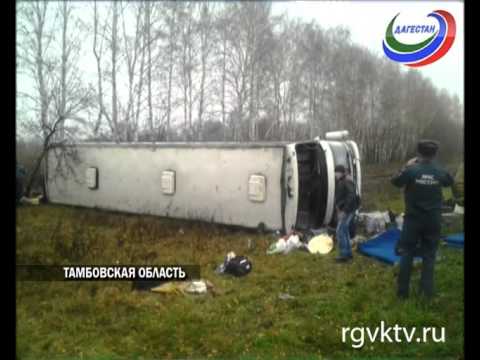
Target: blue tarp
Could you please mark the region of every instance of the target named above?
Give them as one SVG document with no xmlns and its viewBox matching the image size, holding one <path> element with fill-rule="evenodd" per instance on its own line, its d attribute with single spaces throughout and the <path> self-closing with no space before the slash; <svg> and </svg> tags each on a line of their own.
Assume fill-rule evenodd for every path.
<svg viewBox="0 0 480 360">
<path fill-rule="evenodd" d="M 458 234 L 454 234 L 446 236 L 444 239 L 448 246 L 454 247 L 457 248 L 463 248 L 464 246 L 464 233 L 456 233 Z"/>
<path fill-rule="evenodd" d="M 396 244 L 400 238 L 401 231 L 396 228 L 392 228 L 359 245 L 357 250 L 362 254 L 373 257 L 390 265 L 394 265 L 401 260 L 399 256 L 395 255 L 395 248 Z M 449 246 L 459 248 L 463 248 L 464 244 L 464 233 L 459 233 L 446 236 L 444 239 Z M 421 261 L 421 258 L 415 258 L 415 261 Z"/>
<path fill-rule="evenodd" d="M 359 245 L 357 250 L 361 253 L 365 255 L 370 256 L 387 263 L 393 265 L 399 261 L 400 257 L 395 254 L 395 246 L 400 237 L 401 231 L 396 228 L 392 228 Z"/>
<path fill-rule="evenodd" d="M 400 256 L 395 255 L 395 247 L 397 243 L 400 238 L 401 232 L 398 228 L 392 228 L 359 245 L 358 250 L 362 254 L 373 257 L 381 261 L 391 265 L 394 265 L 400 261 Z M 414 260 L 415 263 L 421 261 L 421 257 L 416 257 Z"/>
</svg>

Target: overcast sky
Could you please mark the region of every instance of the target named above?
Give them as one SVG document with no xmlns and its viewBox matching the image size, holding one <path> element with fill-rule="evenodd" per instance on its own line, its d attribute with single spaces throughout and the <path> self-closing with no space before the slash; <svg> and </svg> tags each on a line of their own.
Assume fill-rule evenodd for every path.
<svg viewBox="0 0 480 360">
<path fill-rule="evenodd" d="M 393 17 L 399 13 L 398 23 L 405 24 L 436 24 L 435 20 L 426 16 L 434 10 L 446 10 L 452 14 L 456 22 L 456 37 L 452 47 L 445 56 L 434 63 L 417 69 L 425 76 L 431 79 L 435 86 L 447 89 L 451 95 L 457 94 L 463 104 L 464 92 L 464 11 L 463 1 L 376 1 L 277 1 L 273 3 L 272 10 L 275 15 L 286 12 L 289 18 L 299 17 L 308 21 L 315 20 L 324 28 L 333 27 L 340 25 L 350 28 L 352 41 L 367 47 L 373 52 L 380 56 L 384 56 L 382 44 L 387 26 Z M 405 70 L 409 69 L 406 65 L 401 65 Z M 425 39 L 424 33 L 417 36 L 421 36 Z M 403 37 L 397 37 L 401 41 Z"/>
<path fill-rule="evenodd" d="M 314 20 L 325 29 L 338 26 L 344 26 L 350 28 L 352 41 L 369 49 L 379 57 L 385 56 L 382 48 L 382 44 L 387 26 L 393 17 L 400 13 L 396 24 L 433 24 L 438 26 L 435 19 L 426 16 L 433 11 L 442 9 L 449 11 L 454 17 L 456 21 L 456 37 L 452 47 L 446 55 L 435 63 L 416 69 L 431 80 L 438 89 L 444 88 L 452 95 L 457 94 L 463 104 L 464 100 L 464 28 L 463 2 L 457 1 L 417 1 L 413 0 L 399 1 L 316 1 L 273 1 L 272 6 L 273 15 L 285 14 L 290 18 L 299 17 L 308 22 Z M 96 74 L 96 64 L 91 49 L 91 37 L 86 37 L 84 47 L 84 55 L 81 62 L 81 66 L 85 81 L 89 81 L 95 84 Z M 92 18 L 93 14 L 92 2 L 75 2 L 77 13 L 87 21 Z M 17 73 L 17 90 L 27 92 L 33 88 L 33 81 Z M 417 39 L 397 36 L 400 41 L 407 42 L 411 41 L 416 42 L 425 39 L 425 34 L 419 34 Z M 126 79 L 119 87 L 119 93 L 127 92 Z M 403 70 L 409 70 L 407 66 L 399 65 Z M 111 2 L 103 2 L 102 5 L 110 6 Z M 18 108 L 24 108 L 20 102 Z"/>
</svg>

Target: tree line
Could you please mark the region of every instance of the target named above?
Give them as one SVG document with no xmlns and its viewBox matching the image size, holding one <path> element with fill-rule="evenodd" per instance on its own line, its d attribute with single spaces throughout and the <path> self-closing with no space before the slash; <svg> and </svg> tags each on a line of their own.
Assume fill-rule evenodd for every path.
<svg viewBox="0 0 480 360">
<path fill-rule="evenodd" d="M 17 81 L 21 78 L 24 85 L 17 90 L 17 125 L 19 136 L 34 135 L 40 139 L 43 152 L 59 149 L 59 156 L 68 157 L 65 145 L 81 140 L 127 142 L 154 141 L 287 141 L 311 139 L 332 130 L 346 129 L 359 144 L 363 158 L 370 163 L 403 160 L 414 153 L 416 141 L 422 138 L 433 138 L 441 142 L 443 154 L 463 154 L 463 106 L 458 97 L 436 87 L 415 69 L 407 70 L 353 42 L 348 29 L 340 27 L 325 29 L 318 23 L 272 13 L 272 4 L 268 2 L 120 2 L 58 2 L 30 1 L 17 3 Z"/>
</svg>

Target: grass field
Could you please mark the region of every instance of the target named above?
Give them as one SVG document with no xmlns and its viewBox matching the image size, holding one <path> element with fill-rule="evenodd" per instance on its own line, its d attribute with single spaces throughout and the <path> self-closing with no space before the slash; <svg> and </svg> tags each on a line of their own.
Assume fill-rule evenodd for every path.
<svg viewBox="0 0 480 360">
<path fill-rule="evenodd" d="M 215 358 L 221 359 L 288 358 L 364 358 L 391 359 L 408 357 L 438 359 L 444 358 L 463 359 L 464 295 L 463 251 L 440 246 L 441 257 L 436 268 L 436 285 L 439 294 L 430 304 L 414 296 L 406 302 L 399 302 L 395 297 L 395 277 L 397 269 L 357 254 L 350 265 L 334 264 L 334 253 L 324 256 L 314 256 L 304 252 L 267 256 L 266 249 L 276 239 L 273 235 L 229 228 L 217 225 L 49 205 L 18 207 L 17 212 L 17 264 L 65 264 L 70 263 L 109 264 L 200 264 L 203 278 L 210 280 L 218 291 L 216 295 L 195 296 L 169 295 L 132 291 L 130 282 L 17 282 L 17 359 L 142 359 Z M 351 341 L 342 342 L 341 327 L 378 326 L 382 320 L 387 326 L 422 327 L 445 327 L 445 343 L 367 343 L 360 349 L 353 349 Z M 364 206 L 369 209 L 402 211 L 401 192 L 390 187 L 386 178 L 379 177 L 365 182 Z M 214 273 L 215 268 L 230 250 L 249 256 L 253 263 L 253 272 L 244 278 L 223 277 Z M 279 293 L 288 293 L 296 298 L 289 300 L 279 300 Z M 448 232 L 462 230 L 460 223 L 443 231 Z M 419 268 L 413 274 L 413 286 L 418 284 Z M 249 238 L 256 247 L 248 251 Z"/>
</svg>

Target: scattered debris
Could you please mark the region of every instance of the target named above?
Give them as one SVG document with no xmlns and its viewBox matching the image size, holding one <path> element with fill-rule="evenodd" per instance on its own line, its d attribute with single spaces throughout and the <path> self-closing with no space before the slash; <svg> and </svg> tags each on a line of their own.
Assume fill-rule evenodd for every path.
<svg viewBox="0 0 480 360">
<path fill-rule="evenodd" d="M 267 255 L 270 255 L 280 253 L 284 253 L 284 252 L 286 248 L 286 241 L 284 238 L 280 238 L 276 243 L 271 244 L 269 248 L 267 250 Z"/>
<path fill-rule="evenodd" d="M 301 242 L 300 238 L 301 234 L 293 232 L 281 238 L 275 243 L 272 244 L 267 250 L 267 254 L 269 255 L 281 253 L 283 254 L 287 254 L 294 250 L 298 249 L 305 248 L 305 244 Z"/>
<path fill-rule="evenodd" d="M 238 277 L 246 275 L 251 272 L 252 268 L 252 263 L 247 257 L 243 256 L 238 256 L 232 251 L 227 254 L 227 255 L 223 263 L 218 266 L 215 272 L 218 274 L 230 274 Z"/>
<path fill-rule="evenodd" d="M 210 281 L 206 280 L 196 280 L 194 281 L 180 282 L 178 281 L 168 282 L 152 288 L 150 290 L 153 292 L 167 294 L 207 294 L 209 290 L 215 294 L 215 290 L 213 285 Z"/>
<path fill-rule="evenodd" d="M 445 237 L 444 238 L 445 243 L 449 246 L 454 248 L 458 248 L 463 249 L 464 247 L 464 233 L 458 233 L 456 234 L 451 234 Z"/>
<path fill-rule="evenodd" d="M 443 202 L 441 212 L 444 213 L 449 213 L 454 211 L 456 205 L 455 200 L 451 198 L 452 199 L 448 199 Z"/>
<path fill-rule="evenodd" d="M 193 294 L 203 294 L 207 293 L 207 286 L 205 282 L 203 281 L 192 281 L 191 283 L 187 284 L 187 285 L 184 290 L 185 292 Z"/>
<path fill-rule="evenodd" d="M 395 218 L 395 221 L 396 225 L 399 230 L 402 230 L 403 226 L 404 219 L 404 215 L 403 213 L 399 215 Z"/>
<path fill-rule="evenodd" d="M 30 198 L 23 196 L 20 200 L 20 202 L 24 204 L 35 205 L 40 205 L 41 201 L 43 198 L 43 196 L 41 195 L 35 198 Z"/>
<path fill-rule="evenodd" d="M 296 249 L 303 247 L 303 244 L 301 243 L 299 235 L 296 234 L 292 234 L 294 235 L 289 236 L 286 242 L 286 247 L 284 253 L 287 254 Z"/>
<path fill-rule="evenodd" d="M 218 274 L 223 274 L 225 273 L 226 265 L 228 262 L 236 256 L 234 252 L 232 251 L 228 253 L 223 263 L 219 265 L 215 271 Z"/>
<path fill-rule="evenodd" d="M 310 229 L 303 234 L 299 232 L 295 231 L 279 239 L 267 249 L 267 255 L 278 254 L 287 254 L 294 250 L 304 250 L 310 253 L 317 254 L 326 254 L 332 251 L 334 244 L 333 237 L 329 233 L 329 228 L 323 228 L 319 229 Z"/>
<path fill-rule="evenodd" d="M 187 285 L 187 283 L 181 282 L 168 282 L 155 287 L 149 289 L 153 292 L 167 294 L 181 294 L 185 292 L 185 289 Z"/>
<path fill-rule="evenodd" d="M 220 264 L 217 268 L 216 267 L 215 273 L 220 274 L 226 273 L 225 272 L 225 263 Z"/>
<path fill-rule="evenodd" d="M 456 215 L 457 214 L 463 215 L 464 213 L 464 207 L 457 204 L 456 203 L 453 211 Z"/>
<path fill-rule="evenodd" d="M 365 213 L 359 213 L 358 216 L 359 221 L 364 224 L 366 232 L 370 235 L 373 234 L 383 233 L 386 229 L 386 225 L 391 222 L 390 215 L 388 211 L 384 212 L 376 211 L 375 212 Z"/>
<path fill-rule="evenodd" d="M 247 274 L 251 272 L 252 268 L 252 264 L 250 260 L 247 258 L 243 256 L 235 256 L 235 257 L 228 261 L 225 265 L 225 273 L 227 273 L 238 277 L 247 275 Z"/>
<path fill-rule="evenodd" d="M 296 299 L 296 297 L 291 295 L 287 293 L 280 293 L 278 296 L 279 299 L 282 300 L 291 300 Z"/>
<path fill-rule="evenodd" d="M 356 235 L 355 237 L 351 239 L 351 245 L 357 245 L 366 242 L 368 239 L 364 236 L 360 235 Z"/>
<path fill-rule="evenodd" d="M 322 255 L 330 253 L 333 250 L 334 246 L 333 238 L 327 234 L 325 233 L 316 236 L 310 239 L 307 246 L 310 253 L 315 254 L 322 254 Z"/>
<path fill-rule="evenodd" d="M 447 227 L 454 226 L 459 226 L 464 223 L 463 222 L 464 215 L 460 213 L 456 212 L 453 212 L 449 213 L 442 213 L 442 224 Z"/>
</svg>

